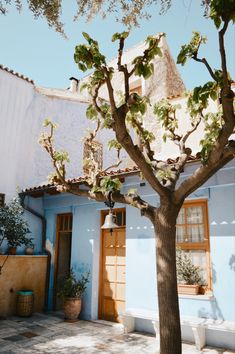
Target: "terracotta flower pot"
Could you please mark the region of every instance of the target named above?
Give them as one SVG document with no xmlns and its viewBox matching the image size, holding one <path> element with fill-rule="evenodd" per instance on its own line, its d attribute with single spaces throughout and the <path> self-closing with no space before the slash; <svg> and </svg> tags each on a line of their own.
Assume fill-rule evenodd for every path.
<svg viewBox="0 0 235 354">
<path fill-rule="evenodd" d="M 179 294 L 194 295 L 198 295 L 199 291 L 199 285 L 197 284 L 190 285 L 182 284 L 178 284 L 178 292 Z"/>
<path fill-rule="evenodd" d="M 79 298 L 65 298 L 64 301 L 64 318 L 65 320 L 76 321 L 78 320 L 78 317 L 81 311 L 81 299 Z"/>
<path fill-rule="evenodd" d="M 17 247 L 9 247 L 8 250 L 8 254 L 11 255 L 16 255 L 16 251 Z"/>
<path fill-rule="evenodd" d="M 32 247 L 27 247 L 25 250 L 25 254 L 28 255 L 33 255 L 34 251 L 34 248 Z"/>
</svg>

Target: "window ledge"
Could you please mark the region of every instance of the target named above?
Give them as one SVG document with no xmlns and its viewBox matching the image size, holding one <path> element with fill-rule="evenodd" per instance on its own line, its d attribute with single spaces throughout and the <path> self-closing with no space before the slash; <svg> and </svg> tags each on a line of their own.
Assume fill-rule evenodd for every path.
<svg viewBox="0 0 235 354">
<path fill-rule="evenodd" d="M 191 295 L 183 294 L 179 294 L 179 299 L 184 299 L 184 298 L 196 300 L 207 300 L 214 301 L 215 298 L 213 294 L 207 294 Z"/>
</svg>

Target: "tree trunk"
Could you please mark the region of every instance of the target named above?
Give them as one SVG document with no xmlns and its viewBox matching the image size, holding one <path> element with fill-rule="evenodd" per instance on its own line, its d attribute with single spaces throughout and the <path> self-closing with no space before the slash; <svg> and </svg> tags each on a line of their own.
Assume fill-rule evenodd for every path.
<svg viewBox="0 0 235 354">
<path fill-rule="evenodd" d="M 160 354 L 182 354 L 181 343 L 181 334 L 177 288 L 176 265 L 176 219 L 179 211 L 178 207 L 168 202 L 161 203 L 160 209 L 158 209 L 154 224 L 155 224 L 156 244 L 157 272 L 157 281 L 160 329 Z"/>
</svg>

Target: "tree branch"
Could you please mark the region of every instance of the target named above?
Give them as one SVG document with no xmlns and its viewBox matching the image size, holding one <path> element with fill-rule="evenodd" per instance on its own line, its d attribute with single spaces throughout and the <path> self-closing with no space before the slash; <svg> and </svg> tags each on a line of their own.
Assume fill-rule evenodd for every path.
<svg viewBox="0 0 235 354">
<path fill-rule="evenodd" d="M 122 65 L 122 59 L 123 51 L 125 40 L 125 38 L 121 37 L 119 41 L 118 57 L 118 61 L 117 66 L 118 64 L 118 70 L 119 72 L 123 72 L 124 77 L 125 93 L 125 102 L 127 103 L 129 96 L 129 73 L 127 67 L 127 65 Z"/>
<path fill-rule="evenodd" d="M 152 168 L 150 164 L 148 164 L 143 154 L 137 145 L 134 144 L 130 135 L 127 129 L 125 120 L 127 111 L 128 111 L 128 107 L 124 104 L 117 109 L 117 113 L 114 118 L 115 124 L 114 130 L 116 134 L 116 138 L 118 142 L 122 145 L 127 152 L 131 159 L 133 160 L 143 173 L 143 174 L 154 190 L 160 195 L 165 197 L 167 193 L 167 189 L 163 187 L 155 175 Z"/>
<path fill-rule="evenodd" d="M 115 114 L 116 109 L 116 105 L 114 97 L 113 89 L 109 74 L 110 74 L 107 68 L 108 67 L 102 67 L 103 72 L 105 76 L 105 81 L 108 89 L 108 93 L 111 106 L 112 114 Z"/>
<path fill-rule="evenodd" d="M 146 149 L 147 155 L 150 161 L 154 161 L 154 152 L 151 148 L 149 141 L 144 141 L 144 148 Z M 140 134 L 139 133 L 140 138 L 144 136 L 144 129 L 141 123 L 136 120 L 138 119 L 133 119 L 132 122 L 133 125 L 135 125 Z"/>
<path fill-rule="evenodd" d="M 166 34 L 162 33 L 159 33 L 157 37 L 154 37 L 155 39 L 154 43 L 150 46 L 148 47 L 150 48 L 145 49 L 143 56 L 139 57 L 139 61 L 141 61 L 143 63 L 149 61 L 149 56 L 151 52 L 154 48 L 155 47 L 159 45 L 161 38 Z M 129 78 L 134 74 L 136 69 L 138 65 L 138 62 L 137 62 L 129 73 L 129 75 L 128 73 Z"/>
<path fill-rule="evenodd" d="M 198 62 L 203 63 L 206 67 L 209 73 L 213 79 L 214 80 L 217 82 L 217 79 L 215 75 L 213 70 L 206 59 L 204 58 L 200 59 L 199 57 L 198 59 L 197 53 L 191 58 Z"/>
<path fill-rule="evenodd" d="M 230 141 L 226 148 L 224 149 L 223 153 L 220 159 L 218 159 L 215 164 L 211 162 L 206 165 L 202 165 L 198 168 L 195 171 L 191 176 L 186 179 L 188 180 L 183 181 L 178 188 L 174 193 L 174 199 L 177 203 L 183 201 L 185 198 L 202 185 L 221 168 L 235 157 L 235 141 Z"/>
<path fill-rule="evenodd" d="M 203 115 L 203 113 L 201 112 L 195 125 L 191 127 L 193 128 L 189 130 L 188 130 L 184 136 L 183 135 L 178 145 L 179 146 L 181 157 L 180 155 L 179 159 L 175 165 L 176 172 L 173 179 L 175 183 L 174 184 L 176 183 L 179 178 L 180 174 L 183 170 L 187 162 L 190 155 L 191 155 L 192 151 L 190 148 L 186 148 L 185 145 L 186 142 L 190 135 L 194 133 L 197 129 L 202 119 Z"/>
<path fill-rule="evenodd" d="M 92 94 L 92 101 L 97 111 L 101 116 L 104 120 L 105 119 L 105 115 L 103 111 L 101 109 L 97 102 L 97 100 L 99 92 L 100 87 L 103 85 L 103 82 L 99 82 L 99 84 L 95 87 L 94 94 L 93 96 Z"/>
<path fill-rule="evenodd" d="M 113 191 L 111 195 L 111 200 L 114 202 L 123 204 L 130 205 L 140 210 L 141 214 L 142 215 L 147 217 L 151 219 L 155 216 L 154 215 L 156 208 L 149 203 L 143 200 L 140 196 L 136 195 L 123 194 L 118 191 Z M 67 191 L 75 195 L 80 196 L 86 197 L 90 199 L 94 200 L 98 202 L 103 202 L 107 201 L 108 197 L 107 198 L 107 193 L 95 192 L 97 193 L 91 193 L 90 190 L 85 190 L 80 188 L 80 186 L 71 184 L 69 188 Z"/>
<path fill-rule="evenodd" d="M 225 20 L 222 28 L 219 32 L 219 45 L 221 60 L 221 64 L 223 75 L 223 88 L 225 95 L 227 95 L 229 94 L 231 89 L 230 86 L 228 79 L 228 74 L 226 60 L 226 56 L 224 44 L 224 36 L 227 30 L 229 22 L 229 20 Z"/>
<path fill-rule="evenodd" d="M 118 148 L 117 152 L 117 156 L 118 160 L 117 163 L 110 166 L 103 170 L 102 173 L 104 173 L 111 169 L 116 168 L 120 167 L 119 166 L 122 162 L 122 160 L 120 160 L 120 151 Z"/>
</svg>

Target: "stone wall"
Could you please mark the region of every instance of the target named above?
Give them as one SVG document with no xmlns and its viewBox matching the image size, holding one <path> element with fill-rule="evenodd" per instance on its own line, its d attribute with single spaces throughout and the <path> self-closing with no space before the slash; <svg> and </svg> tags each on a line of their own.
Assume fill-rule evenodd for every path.
<svg viewBox="0 0 235 354">
<path fill-rule="evenodd" d="M 32 290 L 34 294 L 34 305 L 33 312 L 42 312 L 43 310 L 45 295 L 46 274 L 47 256 L 23 256 L 15 255 L 17 256 L 10 255 L 6 261 L 0 275 L 0 316 L 7 316 L 16 314 L 17 291 L 22 290 Z M 5 255 L 0 255 L 0 266 L 2 266 L 7 256 Z"/>
</svg>

